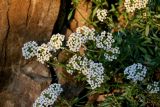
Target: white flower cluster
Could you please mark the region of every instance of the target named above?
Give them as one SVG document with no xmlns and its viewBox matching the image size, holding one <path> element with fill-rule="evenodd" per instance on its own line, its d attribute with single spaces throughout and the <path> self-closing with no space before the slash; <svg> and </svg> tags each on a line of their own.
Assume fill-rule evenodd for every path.
<svg viewBox="0 0 160 107">
<path fill-rule="evenodd" d="M 78 27 L 76 30 L 76 32 L 71 34 L 68 39 L 67 44 L 67 45 L 71 51 L 76 52 L 78 52 L 82 45 L 84 44 L 89 40 L 94 40 L 95 32 L 95 30 L 94 29 L 90 29 L 90 28 L 86 26 L 81 26 L 83 27 Z"/>
<path fill-rule="evenodd" d="M 41 95 L 38 97 L 33 105 L 33 107 L 47 107 L 53 105 L 56 100 L 63 90 L 64 89 L 62 89 L 60 84 L 54 83 L 56 84 L 52 84 L 49 86 L 50 87 L 42 91 Z"/>
<path fill-rule="evenodd" d="M 126 9 L 127 12 L 133 12 L 137 9 L 140 9 L 145 8 L 148 2 L 148 0 L 125 0 L 124 5 Z"/>
<path fill-rule="evenodd" d="M 109 61 L 114 61 L 112 60 L 117 59 L 117 56 L 108 54 L 109 53 L 105 53 L 104 55 L 105 59 Z"/>
<path fill-rule="evenodd" d="M 127 79 L 130 79 L 134 81 L 134 82 L 141 81 L 145 78 L 147 72 L 147 68 L 140 63 L 136 63 L 138 64 L 134 64 L 130 66 L 129 66 L 124 70 L 124 74 L 127 75 Z"/>
<path fill-rule="evenodd" d="M 52 36 L 48 44 L 51 45 L 52 48 L 57 50 L 61 48 L 62 44 L 63 40 L 64 42 L 65 35 L 62 35 L 58 33 L 59 34 L 56 34 L 52 35 Z"/>
<path fill-rule="evenodd" d="M 97 13 L 97 16 L 98 20 L 102 22 L 106 19 L 108 11 L 105 9 L 98 9 L 96 13 Z"/>
<path fill-rule="evenodd" d="M 30 41 L 26 43 L 25 43 L 23 47 L 22 48 L 22 55 L 26 58 L 24 59 L 28 59 L 35 56 L 37 52 L 37 50 L 38 44 L 34 41 Z"/>
<path fill-rule="evenodd" d="M 22 53 L 26 60 L 27 59 L 28 59 L 32 57 L 37 56 L 37 61 L 42 62 L 40 63 L 44 64 L 44 62 L 49 61 L 50 57 L 52 56 L 50 52 L 51 51 L 57 52 L 55 51 L 59 49 L 60 49 L 62 45 L 63 40 L 64 42 L 65 35 L 62 35 L 58 33 L 59 34 L 56 34 L 52 35 L 52 36 L 49 42 L 46 44 L 43 43 L 41 46 L 37 46 L 39 45 L 34 41 L 31 41 L 24 44 L 24 47 L 22 47 Z"/>
<path fill-rule="evenodd" d="M 67 69 L 68 67 L 67 71 L 69 74 L 73 74 L 75 71 L 75 70 L 79 71 L 83 68 L 80 66 L 80 62 L 82 62 L 82 57 L 81 56 L 77 56 L 76 54 L 70 58 L 68 64 L 67 65 Z"/>
<path fill-rule="evenodd" d="M 100 87 L 100 86 L 104 81 L 104 69 L 102 63 L 94 63 L 93 61 L 91 62 L 90 62 L 88 70 L 88 72 L 86 72 L 87 81 L 90 85 L 92 89 L 94 89 L 98 87 Z"/>
<path fill-rule="evenodd" d="M 82 43 L 81 38 L 82 34 L 78 33 L 72 33 L 69 37 L 67 43 L 67 45 L 71 51 L 76 52 L 78 52 L 81 47 Z"/>
<path fill-rule="evenodd" d="M 107 34 L 106 36 L 106 31 L 103 31 L 103 33 L 102 31 L 100 35 L 97 35 L 96 40 L 96 44 L 97 48 L 100 48 L 106 50 L 110 50 L 112 46 L 113 45 L 111 44 L 115 42 L 111 33 L 107 33 Z"/>
<path fill-rule="evenodd" d="M 87 81 L 90 85 L 92 89 L 94 89 L 98 87 L 101 87 L 99 86 L 103 83 L 104 79 L 104 69 L 102 63 L 95 63 L 94 61 L 90 60 L 89 61 L 86 57 L 82 57 L 80 56 L 74 55 L 69 61 L 69 63 L 67 65 L 68 69 L 67 70 L 68 73 L 72 74 L 76 71 L 79 71 L 77 72 L 81 73 L 86 76 L 87 80 Z"/>
<path fill-rule="evenodd" d="M 158 93 L 159 90 L 160 92 L 160 87 L 158 86 L 159 84 L 159 82 L 154 82 L 154 83 L 147 86 L 147 91 L 148 89 L 149 93 Z"/>
<path fill-rule="evenodd" d="M 44 62 L 49 61 L 50 57 L 52 56 L 49 49 L 47 44 L 42 44 L 42 45 L 38 47 L 36 57 L 37 55 L 37 61 L 42 62 L 40 63 L 44 64 Z"/>
<path fill-rule="evenodd" d="M 91 28 L 90 30 L 90 28 L 86 26 L 81 26 L 83 27 L 79 27 L 76 29 L 76 33 L 82 34 L 81 40 L 83 44 L 84 43 L 85 43 L 89 40 L 95 40 L 95 29 Z"/>
<path fill-rule="evenodd" d="M 106 31 L 104 31 L 100 33 L 102 34 L 100 36 L 99 34 L 96 38 L 96 44 L 97 48 L 100 48 L 105 50 L 106 52 L 104 55 L 106 60 L 111 61 L 113 61 L 114 59 L 118 59 L 117 58 L 116 54 L 120 54 L 119 48 L 117 47 L 113 48 L 113 46 L 112 46 L 115 41 L 113 38 L 112 33 L 106 33 Z"/>
<path fill-rule="evenodd" d="M 115 41 L 113 38 L 112 33 L 107 32 L 105 31 L 101 32 L 101 34 L 100 35 L 96 35 L 94 29 L 91 29 L 85 26 L 84 26 L 77 28 L 75 33 L 72 33 L 69 37 L 68 42 L 67 40 L 67 45 L 71 51 L 76 52 L 78 52 L 83 45 L 89 40 L 95 41 L 96 43 L 96 47 L 102 49 L 103 49 L 107 52 L 104 55 L 105 59 L 109 61 L 114 61 L 112 60 L 117 59 L 117 56 L 116 55 L 120 53 L 119 49 L 118 47 L 114 47 L 112 46 Z"/>
</svg>

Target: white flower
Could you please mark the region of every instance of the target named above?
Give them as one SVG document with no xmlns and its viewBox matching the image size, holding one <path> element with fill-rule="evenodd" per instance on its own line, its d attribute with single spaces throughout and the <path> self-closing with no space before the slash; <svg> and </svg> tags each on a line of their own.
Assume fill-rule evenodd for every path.
<svg viewBox="0 0 160 107">
<path fill-rule="evenodd" d="M 25 43 L 23 47 L 22 48 L 22 55 L 26 58 L 24 59 L 28 59 L 35 56 L 37 51 L 38 44 L 34 41 L 30 41 L 26 43 Z"/>
<path fill-rule="evenodd" d="M 48 45 L 44 44 L 42 44 L 42 45 L 38 47 L 36 57 L 37 55 L 37 61 L 42 62 L 40 63 L 44 64 L 44 62 L 49 61 L 50 57 L 52 56 L 50 52 L 50 48 L 49 50 Z"/>
<path fill-rule="evenodd" d="M 94 35 L 95 37 L 95 29 L 92 28 L 91 30 L 90 28 L 86 26 L 81 26 L 83 27 L 79 27 L 76 29 L 76 33 L 82 34 L 82 38 L 81 36 L 82 40 L 82 42 L 85 43 L 89 40 L 95 40 Z"/>
<path fill-rule="evenodd" d="M 77 72 L 84 74 L 82 75 L 86 76 L 88 84 L 90 84 L 91 88 L 94 89 L 98 87 L 101 87 L 99 86 L 103 83 L 104 79 L 104 69 L 102 65 L 102 63 L 94 63 L 93 61 L 89 60 L 85 57 L 81 57 L 81 56 L 74 55 L 69 61 L 69 64 L 68 62 L 67 67 L 70 69 L 67 69 L 67 72 L 71 74 L 72 74 L 76 71 L 79 71 Z"/>
<path fill-rule="evenodd" d="M 114 61 L 112 60 L 117 59 L 117 56 L 113 55 L 110 55 L 106 53 L 104 55 L 105 59 L 109 61 Z"/>
<path fill-rule="evenodd" d="M 127 12 L 134 12 L 137 8 L 139 10 L 143 8 L 145 8 L 148 3 L 148 0 L 125 0 L 124 5 L 126 9 Z"/>
<path fill-rule="evenodd" d="M 94 89 L 98 87 L 100 87 L 100 86 L 104 81 L 104 69 L 102 63 L 94 63 L 93 61 L 89 63 L 89 67 L 87 72 L 86 73 L 87 81 L 90 85 L 92 89 Z"/>
<path fill-rule="evenodd" d="M 72 33 L 69 37 L 67 43 L 67 45 L 71 51 L 76 52 L 78 52 L 81 47 L 82 43 L 82 39 L 81 38 L 82 34 L 78 33 Z"/>
<path fill-rule="evenodd" d="M 97 16 L 98 20 L 102 22 L 106 19 L 108 11 L 105 9 L 98 9 L 96 13 L 97 13 Z"/>
<path fill-rule="evenodd" d="M 155 80 L 153 84 L 150 84 L 147 86 L 147 90 L 150 92 L 148 93 L 158 93 L 159 90 L 160 92 L 160 87 L 158 86 L 159 84 L 159 82 L 155 82 Z"/>
<path fill-rule="evenodd" d="M 147 68 L 140 63 L 136 63 L 138 64 L 134 64 L 130 66 L 129 66 L 124 70 L 124 74 L 127 75 L 127 79 L 130 79 L 134 81 L 134 82 L 141 81 L 145 78 L 147 72 Z"/>
<path fill-rule="evenodd" d="M 102 49 L 106 51 L 106 53 L 104 55 L 105 59 L 109 61 L 114 61 L 112 60 L 117 59 L 117 56 L 115 55 L 120 54 L 119 48 L 118 47 L 114 47 L 112 46 L 115 41 L 113 38 L 112 33 L 107 32 L 109 33 L 105 32 L 107 31 L 102 31 L 100 35 L 97 35 L 96 40 L 96 47 Z"/>
<path fill-rule="evenodd" d="M 70 58 L 68 63 L 67 66 L 68 67 L 67 72 L 71 74 L 73 74 L 77 69 L 78 71 L 81 70 L 80 62 L 82 58 L 81 56 L 77 56 L 76 54 Z"/>
<path fill-rule="evenodd" d="M 48 51 L 52 52 L 50 51 L 55 52 L 56 52 L 56 50 L 52 45 L 50 42 L 47 43 Z"/>
<path fill-rule="evenodd" d="M 64 42 L 65 35 L 62 35 L 58 33 L 59 34 L 56 34 L 52 35 L 52 36 L 49 43 L 47 44 L 50 44 L 53 48 L 54 49 L 58 50 L 59 49 L 61 48 L 62 44 L 63 40 Z"/>
<path fill-rule="evenodd" d="M 96 44 L 97 48 L 100 48 L 106 50 L 110 50 L 112 48 L 112 44 L 116 41 L 113 39 L 112 33 L 108 33 L 110 32 L 106 33 L 106 31 L 103 31 L 103 33 L 102 31 L 100 35 L 97 35 L 96 40 Z"/>
<path fill-rule="evenodd" d="M 56 84 L 52 84 L 49 86 L 50 87 L 42 91 L 41 95 L 39 96 L 41 97 L 38 97 L 33 105 L 33 107 L 47 107 L 53 105 L 56 100 L 63 90 L 64 89 L 62 89 L 60 84 L 58 84 L 54 83 Z"/>
</svg>

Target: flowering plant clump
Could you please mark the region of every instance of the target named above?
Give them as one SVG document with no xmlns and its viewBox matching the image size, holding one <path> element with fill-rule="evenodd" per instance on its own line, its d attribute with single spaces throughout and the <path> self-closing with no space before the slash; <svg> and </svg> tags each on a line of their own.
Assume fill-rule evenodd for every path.
<svg viewBox="0 0 160 107">
<path fill-rule="evenodd" d="M 103 68 L 102 63 L 94 63 L 92 60 L 89 65 L 89 67 L 87 71 L 88 72 L 83 73 L 86 74 L 87 80 L 87 81 L 91 86 L 92 89 L 94 89 L 101 86 L 101 85 L 104 81 L 104 66 Z"/>
<path fill-rule="evenodd" d="M 47 107 L 53 105 L 55 101 L 56 101 L 58 97 L 61 93 L 63 90 L 64 89 L 62 89 L 60 84 L 58 84 L 54 83 L 56 84 L 52 84 L 49 86 L 50 87 L 42 91 L 41 95 L 38 97 L 33 105 L 33 107 Z"/>
<path fill-rule="evenodd" d="M 116 1 L 98 0 L 92 0 L 91 16 L 85 20 L 88 26 L 79 26 L 76 30 L 66 37 L 65 35 L 58 33 L 52 35 L 48 43 L 43 43 L 39 45 L 34 41 L 26 42 L 22 48 L 22 54 L 26 60 L 35 57 L 40 63 L 56 68 L 57 66 L 63 68 L 62 76 L 60 77 L 58 72 L 57 78 L 69 78 L 67 82 L 67 87 L 61 88 L 61 85 L 52 84 L 49 88 L 43 91 L 40 97 L 34 102 L 34 107 L 41 106 L 52 106 L 53 104 L 58 107 L 70 107 L 74 106 L 89 107 L 112 107 L 110 106 L 119 107 L 147 107 L 151 105 L 159 107 L 160 105 L 160 88 L 159 84 L 160 78 L 159 74 L 160 64 L 160 43 L 159 45 L 160 37 L 160 27 L 159 23 L 160 17 L 160 2 L 155 0 L 120 0 Z M 78 0 L 72 0 L 74 9 L 77 9 Z M 64 93 L 58 102 L 54 103 L 62 91 L 63 90 Z M 59 57 L 59 55 L 66 52 L 64 60 L 63 62 Z M 72 90 L 72 85 L 74 89 L 80 85 L 80 91 Z M 72 98 L 65 97 L 66 93 L 71 94 Z M 86 101 L 81 101 L 84 97 L 88 97 Z M 68 88 L 71 93 L 67 93 L 66 88 Z M 81 92 L 86 94 L 81 98 Z M 96 97 L 94 102 L 91 97 Z M 76 93 L 76 95 L 72 95 L 72 91 Z M 151 85 L 152 81 L 157 81 L 152 83 Z"/>
<path fill-rule="evenodd" d="M 103 65 L 100 60 L 99 63 L 94 61 L 94 60 L 86 58 L 89 56 L 85 56 L 85 54 L 91 53 L 95 53 L 97 51 L 91 50 L 94 48 L 101 49 L 103 55 L 102 55 L 105 59 L 107 61 L 113 61 L 113 59 L 117 59 L 117 56 L 114 54 L 120 54 L 119 49 L 118 47 L 114 47 L 111 45 L 113 45 L 115 41 L 113 38 L 112 34 L 108 32 L 108 33 L 104 31 L 99 34 L 92 28 L 91 30 L 90 28 L 86 26 L 81 26 L 83 27 L 78 27 L 75 33 L 72 33 L 69 37 L 65 48 L 65 44 L 63 48 L 62 47 L 65 36 L 64 38 L 64 35 L 58 34 L 52 36 L 50 40 L 47 44 L 44 43 L 36 48 L 38 50 L 35 50 L 37 59 L 37 61 L 41 62 L 43 64 L 50 61 L 50 58 L 53 57 L 51 53 L 52 52 L 56 52 L 56 50 L 61 49 L 66 49 L 72 51 L 71 53 L 74 52 L 78 52 L 68 60 L 68 64 L 66 64 L 66 69 L 68 73 L 72 75 L 73 73 L 77 71 L 77 72 L 82 74 L 85 76 L 86 80 L 90 85 L 92 89 L 94 89 L 101 86 L 100 85 L 104 82 L 104 69 Z M 85 53 L 84 51 L 84 56 L 78 55 L 79 51 L 81 47 L 85 47 L 86 48 L 86 52 Z M 88 43 L 91 41 L 94 42 L 95 46 L 96 47 L 88 47 Z"/>
<path fill-rule="evenodd" d="M 138 81 L 142 81 L 145 77 L 147 72 L 147 68 L 141 64 L 139 63 L 135 64 L 134 64 L 126 68 L 125 67 L 124 74 L 128 75 L 127 78 L 128 79 L 130 79 L 134 81 L 134 82 Z"/>
</svg>

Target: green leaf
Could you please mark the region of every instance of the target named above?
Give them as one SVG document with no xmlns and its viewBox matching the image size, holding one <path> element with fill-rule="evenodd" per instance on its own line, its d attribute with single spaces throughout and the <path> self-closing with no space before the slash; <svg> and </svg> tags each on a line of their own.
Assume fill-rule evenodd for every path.
<svg viewBox="0 0 160 107">
<path fill-rule="evenodd" d="M 91 23 L 93 26 L 97 27 L 97 23 L 100 21 L 95 21 Z"/>
<path fill-rule="evenodd" d="M 75 9 L 72 9 L 69 14 L 67 19 L 70 20 L 72 16 Z"/>
<path fill-rule="evenodd" d="M 160 18 L 160 14 L 154 16 L 157 18 Z"/>
<path fill-rule="evenodd" d="M 147 50 L 146 49 L 142 47 L 138 47 L 145 55 L 147 52 Z"/>
<path fill-rule="evenodd" d="M 116 10 L 115 6 L 112 4 L 111 3 L 111 8 L 110 12 L 115 12 Z"/>
<path fill-rule="evenodd" d="M 93 11 L 92 16 L 92 21 L 93 19 L 94 18 L 99 7 L 98 5 Z"/>
<path fill-rule="evenodd" d="M 148 36 L 149 32 L 149 25 L 147 25 L 145 31 L 145 35 Z"/>
</svg>

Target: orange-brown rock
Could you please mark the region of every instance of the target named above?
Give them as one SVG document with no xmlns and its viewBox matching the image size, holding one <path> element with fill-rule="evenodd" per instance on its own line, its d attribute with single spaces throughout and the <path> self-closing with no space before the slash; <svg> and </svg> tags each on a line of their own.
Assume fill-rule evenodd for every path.
<svg viewBox="0 0 160 107">
<path fill-rule="evenodd" d="M 79 0 L 79 2 L 76 8 L 74 18 L 71 22 L 70 25 L 70 29 L 73 31 L 75 31 L 77 27 L 81 27 L 81 26 L 89 24 L 88 23 L 88 19 L 91 13 L 92 3 L 91 1 L 85 0 Z"/>
<path fill-rule="evenodd" d="M 58 17 L 61 1 L 62 0 L 0 0 L 0 99 L 4 100 L 0 100 L 0 107 L 31 107 L 31 105 L 35 99 L 39 95 L 42 90 L 50 84 L 51 80 L 50 74 L 47 68 L 41 64 L 37 62 L 30 60 L 26 60 L 22 57 L 22 53 L 21 49 L 24 43 L 26 42 L 35 40 L 39 43 L 49 40 Z"/>
<path fill-rule="evenodd" d="M 40 95 L 41 91 L 45 89 L 50 84 L 52 79 L 51 78 L 49 71 L 45 66 L 35 61 L 33 61 L 24 66 L 25 67 L 16 66 L 13 68 L 14 73 L 12 73 L 12 77 L 11 75 L 12 81 L 9 82 L 8 86 L 5 90 L 0 93 L 0 99 L 4 99 L 2 100 L 0 100 L 0 107 L 31 107 L 37 97 Z M 15 67 L 17 68 L 15 69 L 14 69 Z"/>
</svg>

